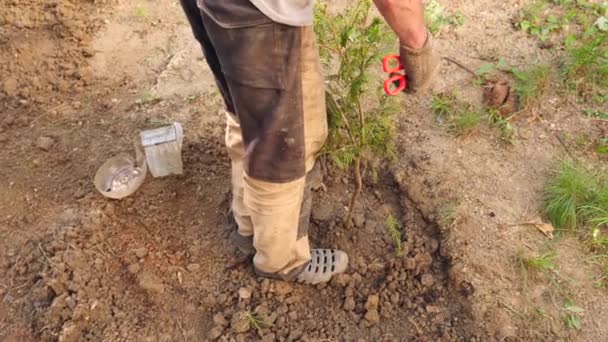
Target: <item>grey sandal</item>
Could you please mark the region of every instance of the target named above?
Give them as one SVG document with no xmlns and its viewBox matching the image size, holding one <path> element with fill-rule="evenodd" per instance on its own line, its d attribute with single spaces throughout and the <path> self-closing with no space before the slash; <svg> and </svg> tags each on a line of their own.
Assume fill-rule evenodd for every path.
<svg viewBox="0 0 608 342">
<path fill-rule="evenodd" d="M 345 272 L 348 266 L 348 255 L 342 251 L 334 249 L 311 249 L 311 259 L 309 263 L 297 277 L 297 281 L 300 282 L 313 285 L 321 283 L 328 282 L 334 275 Z"/>
</svg>

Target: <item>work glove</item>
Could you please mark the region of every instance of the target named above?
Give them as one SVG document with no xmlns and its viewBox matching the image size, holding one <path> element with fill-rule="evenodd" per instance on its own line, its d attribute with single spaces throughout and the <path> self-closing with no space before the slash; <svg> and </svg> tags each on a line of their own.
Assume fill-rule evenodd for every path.
<svg viewBox="0 0 608 342">
<path fill-rule="evenodd" d="M 417 93 L 423 91 L 428 88 L 438 71 L 440 59 L 438 54 L 434 50 L 432 33 L 428 32 L 427 35 L 427 40 L 425 44 L 422 48 L 416 49 L 411 48 L 402 43 L 400 45 L 400 52 L 401 60 L 406 72 L 408 87 L 404 90 L 408 93 Z"/>
</svg>

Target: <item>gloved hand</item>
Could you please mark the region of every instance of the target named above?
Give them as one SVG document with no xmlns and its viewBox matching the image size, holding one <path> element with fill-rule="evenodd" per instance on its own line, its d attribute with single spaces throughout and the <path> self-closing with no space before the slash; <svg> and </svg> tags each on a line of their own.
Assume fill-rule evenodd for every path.
<svg viewBox="0 0 608 342">
<path fill-rule="evenodd" d="M 406 72 L 408 85 L 405 91 L 409 93 L 416 93 L 427 89 L 436 75 L 439 69 L 439 56 L 434 50 L 432 33 L 427 32 L 427 40 L 423 48 L 415 49 L 409 47 L 403 43 L 400 44 L 400 52 L 401 60 Z"/>
</svg>

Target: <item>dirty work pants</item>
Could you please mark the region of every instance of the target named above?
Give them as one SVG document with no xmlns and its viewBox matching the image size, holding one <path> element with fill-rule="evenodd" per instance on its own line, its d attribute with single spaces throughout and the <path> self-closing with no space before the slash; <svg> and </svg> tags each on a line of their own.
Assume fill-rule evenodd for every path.
<svg viewBox="0 0 608 342">
<path fill-rule="evenodd" d="M 207 61 L 213 72 L 227 107 L 226 143 L 232 163 L 232 207 L 239 234 L 244 237 L 252 237 L 256 253 L 253 260 L 257 274 L 289 280 L 296 276 L 311 258 L 307 232 L 310 209 L 309 195 L 310 189 L 307 178 L 314 166 L 316 156 L 327 138 L 327 124 L 324 97 L 324 85 L 319 58 L 312 27 L 292 27 L 272 22 L 247 1 L 235 0 L 209 1 L 209 7 L 199 1 L 200 12 L 196 7 L 194 0 L 181 0 L 196 38 L 201 44 Z"/>
</svg>

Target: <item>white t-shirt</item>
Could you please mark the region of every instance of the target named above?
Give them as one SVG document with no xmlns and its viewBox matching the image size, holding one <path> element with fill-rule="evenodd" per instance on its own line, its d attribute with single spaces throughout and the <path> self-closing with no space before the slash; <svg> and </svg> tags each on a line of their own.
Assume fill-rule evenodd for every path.
<svg viewBox="0 0 608 342">
<path fill-rule="evenodd" d="M 313 8 L 316 0 L 250 0 L 259 10 L 271 19 L 276 22 L 292 26 L 303 26 L 312 25 L 313 21 Z"/>
</svg>

